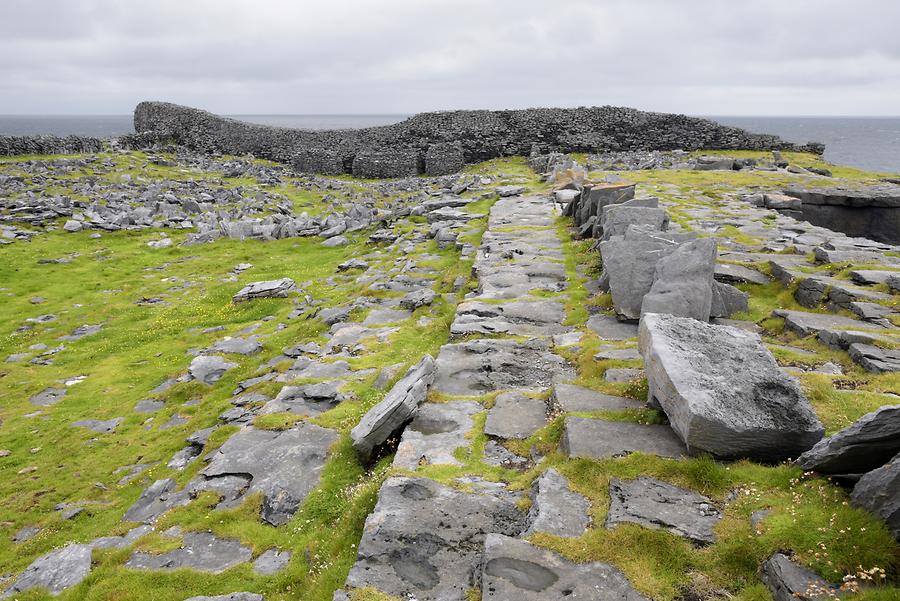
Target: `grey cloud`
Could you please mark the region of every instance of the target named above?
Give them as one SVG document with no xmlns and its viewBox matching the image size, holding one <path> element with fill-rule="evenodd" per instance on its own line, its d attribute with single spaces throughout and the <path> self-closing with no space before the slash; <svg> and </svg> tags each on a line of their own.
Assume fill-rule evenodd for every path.
<svg viewBox="0 0 900 601">
<path fill-rule="evenodd" d="M 703 114 L 890 114 L 900 105 L 900 38 L 894 31 L 900 19 L 900 4 L 890 0 L 863 0 L 853 3 L 835 0 L 747 0 L 737 3 L 714 0 L 492 0 L 379 0 L 300 1 L 170 0 L 142 3 L 107 0 L 5 0 L 0 32 L 0 113 L 126 113 L 142 98 L 165 99 L 228 113 L 412 112 L 437 109 L 616 104 Z"/>
</svg>

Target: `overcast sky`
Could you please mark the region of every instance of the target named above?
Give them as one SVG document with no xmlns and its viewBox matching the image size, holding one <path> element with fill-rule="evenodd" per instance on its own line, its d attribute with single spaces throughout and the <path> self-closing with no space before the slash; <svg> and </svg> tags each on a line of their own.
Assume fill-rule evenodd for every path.
<svg viewBox="0 0 900 601">
<path fill-rule="evenodd" d="M 714 115 L 900 115 L 900 1 L 896 0 L 508 0 L 150 0 L 0 0 L 0 114 L 126 114 L 143 99 L 166 100 L 228 114 L 400 113 L 463 108 L 519 108 L 535 106 L 627 105 L 644 109 Z"/>
</svg>

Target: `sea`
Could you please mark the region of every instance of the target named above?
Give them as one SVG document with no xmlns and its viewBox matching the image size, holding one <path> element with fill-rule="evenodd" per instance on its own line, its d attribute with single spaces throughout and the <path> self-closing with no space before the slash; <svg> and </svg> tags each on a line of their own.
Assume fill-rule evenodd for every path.
<svg viewBox="0 0 900 601">
<path fill-rule="evenodd" d="M 743 116 L 705 116 L 723 124 L 741 127 L 753 132 L 779 135 L 786 140 L 799 143 L 813 141 L 826 143 L 825 159 L 835 164 L 857 167 L 873 171 L 900 174 L 900 117 L 765 117 Z M 99 137 L 110 137 L 133 132 L 132 115 L 0 115 L 0 135 L 32 135 L 39 134 L 68 135 L 72 134 Z M 353 128 L 387 125 L 404 120 L 409 115 L 369 114 L 350 114 L 324 115 L 229 115 L 234 118 L 261 124 L 317 130 Z"/>
</svg>

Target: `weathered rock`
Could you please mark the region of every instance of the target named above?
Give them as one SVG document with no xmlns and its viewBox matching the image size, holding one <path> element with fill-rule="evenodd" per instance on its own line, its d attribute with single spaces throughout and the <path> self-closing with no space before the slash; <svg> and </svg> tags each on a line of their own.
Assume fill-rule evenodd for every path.
<svg viewBox="0 0 900 601">
<path fill-rule="evenodd" d="M 262 350 L 262 346 L 256 338 L 245 338 L 236 337 L 224 339 L 214 344 L 208 351 L 214 353 L 237 354 L 247 356 L 255 354 Z"/>
<path fill-rule="evenodd" d="M 33 562 L 25 570 L 5 592 L 4 597 L 17 592 L 21 592 L 34 588 L 42 588 L 54 595 L 58 595 L 65 590 L 82 582 L 89 574 L 91 566 L 92 547 L 86 544 L 71 544 L 40 557 Z"/>
<path fill-rule="evenodd" d="M 827 438 L 821 440 L 797 458 L 796 464 L 805 470 L 815 471 L 822 474 L 845 475 L 862 474 L 882 466 L 900 451 L 900 404 L 889 406 L 884 406 L 875 411 L 865 415 L 846 428 Z"/>
<path fill-rule="evenodd" d="M 400 300 L 400 306 L 405 309 L 412 311 L 423 306 L 431 305 L 437 297 L 437 294 L 430 288 L 420 290 L 411 292 Z"/>
<path fill-rule="evenodd" d="M 590 505 L 586 498 L 570 489 L 568 481 L 557 470 L 550 468 L 534 481 L 531 490 L 531 495 L 533 503 L 528 516 L 529 526 L 524 535 L 542 532 L 564 537 L 574 537 L 581 536 L 590 524 L 588 513 Z"/>
<path fill-rule="evenodd" d="M 285 569 L 290 561 L 292 552 L 278 549 L 269 549 L 261 554 L 254 562 L 253 567 L 255 573 L 263 575 L 273 575 Z"/>
<path fill-rule="evenodd" d="M 202 355 L 194 358 L 189 367 L 189 374 L 195 379 L 205 384 L 211 385 L 218 381 L 228 370 L 235 368 L 237 364 L 230 362 L 219 356 L 212 356 Z"/>
<path fill-rule="evenodd" d="M 711 317 L 718 318 L 726 318 L 737 313 L 746 312 L 749 310 L 749 295 L 731 285 L 716 281 L 712 287 L 712 300 L 710 312 Z"/>
<path fill-rule="evenodd" d="M 586 323 L 586 327 L 605 340 L 626 340 L 637 337 L 638 332 L 637 324 L 620 321 L 613 316 L 597 314 L 590 317 Z"/>
<path fill-rule="evenodd" d="M 376 448 L 398 432 L 415 414 L 419 406 L 425 399 L 428 388 L 434 380 L 434 361 L 430 355 L 426 355 L 419 363 L 411 367 L 403 378 L 396 383 L 382 401 L 369 410 L 352 430 L 350 434 L 353 446 L 364 462 L 368 461 Z"/>
<path fill-rule="evenodd" d="M 153 413 L 162 409 L 165 405 L 164 401 L 157 399 L 143 399 L 134 406 L 134 411 L 138 413 Z"/>
<path fill-rule="evenodd" d="M 795 563 L 783 553 L 776 553 L 762 564 L 760 568 L 760 577 L 767 587 L 775 601 L 816 601 L 833 598 L 835 590 L 826 581 L 810 570 Z"/>
<path fill-rule="evenodd" d="M 250 283 L 233 296 L 233 302 L 240 302 L 247 301 L 259 298 L 282 298 L 287 297 L 289 293 L 295 289 L 295 282 L 289 278 L 282 278 L 277 280 L 261 281 Z"/>
<path fill-rule="evenodd" d="M 586 388 L 562 382 L 554 381 L 551 400 L 564 412 L 615 411 L 647 407 L 645 403 L 634 399 L 610 395 Z"/>
<path fill-rule="evenodd" d="M 252 556 L 251 550 L 234 539 L 223 539 L 205 532 L 191 532 L 184 534 L 182 547 L 162 554 L 155 554 L 143 552 L 135 552 L 125 564 L 127 568 L 143 570 L 173 570 L 186 568 L 203 572 L 218 574 L 241 563 L 249 561 Z"/>
<path fill-rule="evenodd" d="M 245 494 L 251 494 L 258 491 L 263 493 L 262 519 L 273 525 L 280 525 L 288 521 L 312 489 L 317 485 L 331 445 L 338 439 L 337 432 L 302 421 L 287 431 L 273 431 L 244 429 L 227 440 L 211 458 L 209 464 L 201 473 L 208 479 L 236 474 L 251 476 L 251 482 Z"/>
<path fill-rule="evenodd" d="M 408 310 L 384 309 L 377 309 L 372 311 L 368 314 L 363 322 L 363 326 L 379 325 L 401 321 L 407 319 L 411 316 L 411 312 Z"/>
<path fill-rule="evenodd" d="M 684 456 L 685 452 L 684 446 L 669 426 L 659 425 L 644 425 L 631 422 L 623 422 L 573 417 L 567 417 L 561 444 L 562 451 L 571 457 L 582 457 L 600 459 L 624 456 L 633 452 L 638 452 L 676 458 Z"/>
<path fill-rule="evenodd" d="M 668 215 L 664 209 L 658 208 L 628 206 L 624 204 L 603 207 L 601 224 L 603 240 L 608 240 L 615 236 L 623 236 L 630 226 L 636 226 L 649 231 L 664 231 L 668 229 L 669 219 Z"/>
<path fill-rule="evenodd" d="M 142 493 L 138 500 L 128 509 L 121 521 L 132 522 L 138 522 L 149 524 L 155 522 L 157 518 L 170 509 L 186 504 L 189 500 L 188 496 L 184 493 L 176 490 L 176 483 L 174 479 L 165 479 L 156 481 L 146 489 Z"/>
<path fill-rule="evenodd" d="M 478 340 L 455 344 L 447 344 L 442 347 L 436 360 L 436 373 L 433 389 L 444 394 L 458 396 L 476 396 L 498 390 L 517 388 L 535 390 L 544 390 L 550 387 L 554 376 L 558 375 L 570 379 L 574 379 L 574 370 L 559 356 L 551 352 L 547 340 L 532 339 L 522 342 L 507 340 Z"/>
<path fill-rule="evenodd" d="M 692 318 L 703 321 L 709 320 L 712 303 L 713 274 L 716 261 L 716 241 L 712 238 L 702 238 L 681 245 L 670 254 L 657 261 L 653 284 L 643 299 L 641 306 L 641 313 L 660 313 Z"/>
<path fill-rule="evenodd" d="M 782 460 L 807 450 L 821 438 L 824 430 L 798 383 L 783 372 L 757 335 L 732 327 L 711 325 L 690 319 L 649 313 L 642 317 L 640 329 L 640 346 L 644 359 L 650 394 L 666 412 L 673 428 L 691 452 L 708 452 L 720 457 L 744 457 L 770 461 Z"/>
<path fill-rule="evenodd" d="M 764 285 L 771 281 L 769 277 L 754 269 L 739 265 L 722 263 L 715 266 L 714 276 L 717 281 L 730 284 L 745 283 L 752 283 Z"/>
<path fill-rule="evenodd" d="M 72 423 L 73 426 L 86 428 L 95 432 L 102 433 L 112 433 L 124 419 L 120 417 L 107 420 L 80 420 Z"/>
<path fill-rule="evenodd" d="M 649 601 L 636 591 L 621 572 L 611 565 L 597 562 L 583 563 L 574 563 L 553 552 L 520 540 L 499 534 L 490 534 L 485 538 L 482 578 L 482 599 L 501 601 L 517 600 L 524 601 L 543 601 L 553 599 L 578 599 L 608 601 Z"/>
<path fill-rule="evenodd" d="M 47 388 L 41 392 L 30 397 L 29 402 L 34 405 L 45 407 L 53 405 L 62 400 L 65 396 L 67 391 L 63 388 Z"/>
<path fill-rule="evenodd" d="M 462 601 L 481 568 L 484 539 L 488 533 L 499 533 L 511 536 L 517 536 L 525 527 L 525 517 L 516 507 L 513 501 L 497 494 L 462 492 L 424 478 L 391 477 L 382 485 L 374 511 L 367 518 L 359 548 L 357 561 L 350 571 L 346 584 L 358 588 L 369 586 L 388 594 L 425 601 Z"/>
<path fill-rule="evenodd" d="M 528 190 L 525 186 L 513 185 L 507 185 L 505 186 L 498 186 L 495 190 L 500 198 L 505 197 L 521 195 Z"/>
<path fill-rule="evenodd" d="M 900 453 L 887 464 L 864 475 L 856 484 L 851 494 L 851 503 L 867 510 L 883 519 L 895 538 L 900 541 Z"/>
<path fill-rule="evenodd" d="M 405 469 L 416 469 L 419 465 L 442 464 L 458 465 L 461 463 L 454 456 L 455 449 L 469 445 L 466 435 L 474 426 L 473 416 L 483 410 L 483 406 L 473 401 L 452 401 L 445 403 L 429 403 L 421 406 L 413 421 L 407 426 L 403 433 L 395 455 L 393 466 Z"/>
<path fill-rule="evenodd" d="M 679 488 L 667 483 L 648 477 L 643 477 L 627 481 L 615 479 L 610 481 L 609 491 L 611 502 L 605 527 L 612 528 L 622 523 L 635 523 L 648 528 L 663 528 L 698 545 L 712 544 L 715 539 L 713 528 L 722 516 L 710 499 L 692 491 Z"/>
<path fill-rule="evenodd" d="M 499 334 L 535 336 L 541 335 L 547 336 L 561 333 L 569 329 L 561 325 L 565 317 L 565 310 L 560 302 L 548 300 L 525 300 L 513 301 L 500 304 L 480 302 L 476 299 L 458 304 L 456 316 L 451 326 L 451 336 L 461 336 L 475 334 Z"/>
<path fill-rule="evenodd" d="M 886 372 L 895 372 L 900 371 L 900 350 L 882 348 L 872 345 L 860 343 L 855 343 L 850 345 L 848 351 L 852 359 L 868 371 L 877 373 Z"/>
<path fill-rule="evenodd" d="M 486 435 L 507 439 L 524 439 L 528 437 L 547 423 L 547 409 L 546 402 L 540 399 L 534 399 L 517 392 L 503 392 L 496 397 L 494 406 L 490 409 L 485 424 L 484 431 Z"/>
</svg>

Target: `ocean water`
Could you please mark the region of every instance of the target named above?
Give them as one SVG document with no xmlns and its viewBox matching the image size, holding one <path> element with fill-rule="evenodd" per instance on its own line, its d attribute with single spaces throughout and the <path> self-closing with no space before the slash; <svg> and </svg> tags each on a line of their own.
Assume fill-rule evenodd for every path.
<svg viewBox="0 0 900 601">
<path fill-rule="evenodd" d="M 825 159 L 832 163 L 891 173 L 900 173 L 900 117 L 855 118 L 841 117 L 781 117 L 713 116 L 709 118 L 724 124 L 742 127 L 753 132 L 775 134 L 791 142 L 804 143 L 810 141 L 826 143 Z M 18 116 L 0 115 L 0 134 L 17 135 L 49 134 L 58 135 L 72 134 L 107 137 L 133 132 L 132 115 L 104 115 L 74 116 L 52 115 Z M 357 128 L 392 124 L 405 119 L 408 115 L 232 115 L 239 119 L 267 125 L 313 129 Z"/>
</svg>

